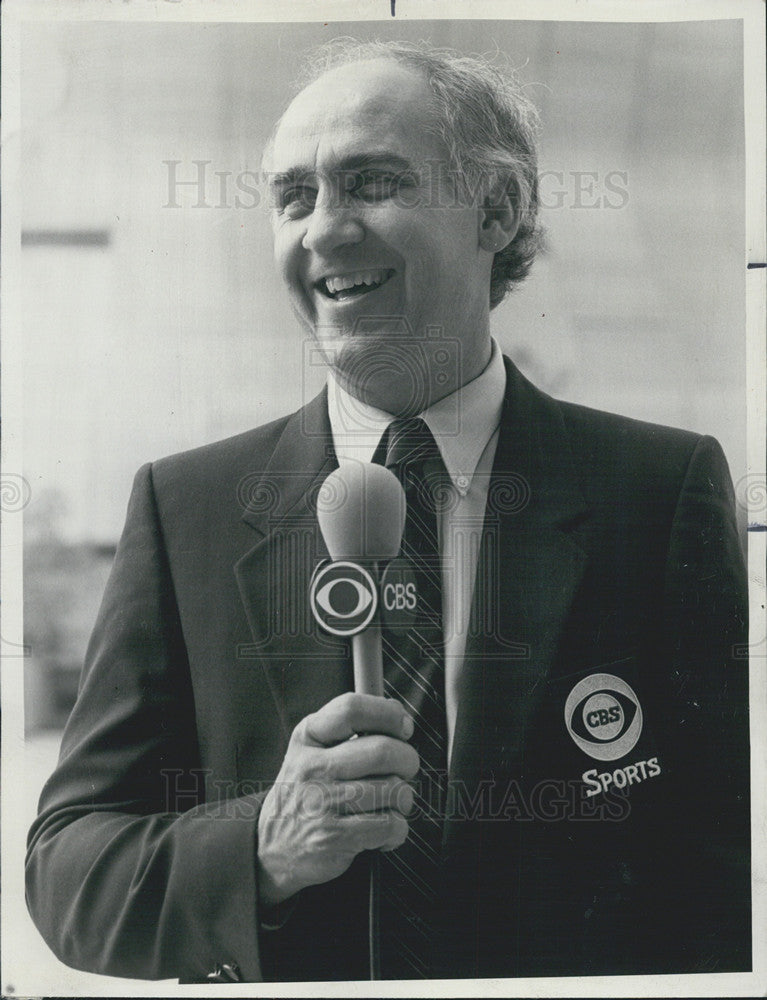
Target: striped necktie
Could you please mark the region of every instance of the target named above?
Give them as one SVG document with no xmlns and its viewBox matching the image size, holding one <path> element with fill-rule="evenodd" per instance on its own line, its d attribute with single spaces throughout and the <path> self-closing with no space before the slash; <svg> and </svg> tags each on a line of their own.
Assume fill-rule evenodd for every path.
<svg viewBox="0 0 767 1000">
<path fill-rule="evenodd" d="M 417 582 L 418 612 L 414 625 L 403 631 L 383 629 L 384 694 L 400 700 L 414 719 L 415 731 L 410 741 L 419 754 L 422 764 L 415 785 L 415 806 L 409 820 L 410 831 L 406 843 L 395 851 L 382 853 L 380 864 L 380 958 L 382 979 L 428 978 L 431 973 L 436 921 L 447 763 L 442 595 L 437 520 L 439 489 L 444 484 L 445 468 L 431 432 L 421 418 L 396 419 L 382 439 L 373 461 L 382 460 L 397 476 L 405 491 L 407 510 L 401 555 L 411 563 Z"/>
</svg>

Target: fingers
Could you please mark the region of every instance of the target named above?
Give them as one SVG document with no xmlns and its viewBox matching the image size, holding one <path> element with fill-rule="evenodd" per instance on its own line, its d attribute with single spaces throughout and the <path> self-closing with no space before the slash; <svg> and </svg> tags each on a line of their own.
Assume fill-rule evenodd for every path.
<svg viewBox="0 0 767 1000">
<path fill-rule="evenodd" d="M 413 721 L 399 701 L 370 695 L 347 693 L 332 700 L 315 713 L 303 719 L 294 732 L 294 737 L 308 745 L 329 747 L 347 740 L 355 734 L 372 733 L 387 735 L 399 740 L 408 740 L 413 733 Z"/>
<path fill-rule="evenodd" d="M 412 786 L 399 778 L 388 777 L 381 779 L 375 779 L 364 781 L 352 781 L 339 783 L 336 801 L 339 812 L 346 815 L 388 810 L 394 810 L 407 817 L 414 805 L 414 792 Z"/>
<path fill-rule="evenodd" d="M 415 795 L 412 785 L 392 775 L 385 778 L 354 781 L 333 781 L 309 780 L 302 783 L 299 805 L 295 799 L 296 785 L 276 783 L 270 791 L 269 807 L 273 815 L 284 815 L 291 809 L 304 819 L 334 814 L 349 815 L 378 811 L 394 810 L 405 816 L 413 810 Z"/>
<path fill-rule="evenodd" d="M 407 781 L 415 778 L 419 768 L 419 757 L 414 748 L 404 741 L 387 736 L 371 735 L 340 744 L 326 750 L 324 756 L 324 762 L 328 774 L 338 781 L 348 781 L 362 778 L 393 775 Z"/>
<path fill-rule="evenodd" d="M 338 818 L 338 827 L 346 841 L 354 845 L 355 854 L 365 850 L 393 850 L 401 846 L 407 838 L 409 829 L 406 819 L 396 811 L 366 813 L 354 816 L 342 816 Z"/>
</svg>

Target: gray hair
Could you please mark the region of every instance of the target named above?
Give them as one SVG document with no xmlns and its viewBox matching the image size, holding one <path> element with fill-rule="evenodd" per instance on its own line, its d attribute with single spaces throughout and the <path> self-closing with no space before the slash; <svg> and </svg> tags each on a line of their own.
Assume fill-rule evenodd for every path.
<svg viewBox="0 0 767 1000">
<path fill-rule="evenodd" d="M 449 167 L 455 179 L 459 195 L 471 200 L 480 192 L 487 197 L 509 194 L 520 222 L 514 239 L 494 256 L 490 286 L 490 308 L 494 307 L 528 274 L 536 256 L 543 246 L 543 232 L 538 219 L 538 189 L 536 140 L 539 124 L 537 110 L 526 96 L 513 70 L 498 68 L 484 57 L 465 55 L 454 50 L 434 47 L 428 42 L 384 41 L 361 41 L 351 38 L 337 38 L 319 47 L 308 58 L 299 82 L 304 87 L 334 67 L 365 60 L 388 58 L 424 73 L 433 93 L 433 131 L 444 143 L 449 155 Z"/>
</svg>

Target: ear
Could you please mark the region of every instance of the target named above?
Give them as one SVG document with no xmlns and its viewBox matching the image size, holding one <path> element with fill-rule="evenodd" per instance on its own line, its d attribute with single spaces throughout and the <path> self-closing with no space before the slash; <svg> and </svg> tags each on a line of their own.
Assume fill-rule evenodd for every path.
<svg viewBox="0 0 767 1000">
<path fill-rule="evenodd" d="M 494 190 L 486 196 L 480 209 L 479 241 L 481 248 L 493 254 L 505 248 L 514 238 L 519 228 L 519 220 L 512 189 L 513 185 L 507 185 Z"/>
</svg>

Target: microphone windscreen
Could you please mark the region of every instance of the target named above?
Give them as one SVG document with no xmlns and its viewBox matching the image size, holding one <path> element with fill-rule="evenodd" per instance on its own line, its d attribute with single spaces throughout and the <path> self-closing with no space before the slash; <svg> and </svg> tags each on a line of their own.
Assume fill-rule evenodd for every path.
<svg viewBox="0 0 767 1000">
<path fill-rule="evenodd" d="M 397 477 L 382 465 L 372 463 L 350 462 L 343 465 L 328 476 L 320 489 L 317 502 L 318 522 L 332 560 L 346 559 L 356 561 L 385 561 L 398 556 L 405 522 L 406 506 L 405 494 Z"/>
</svg>

